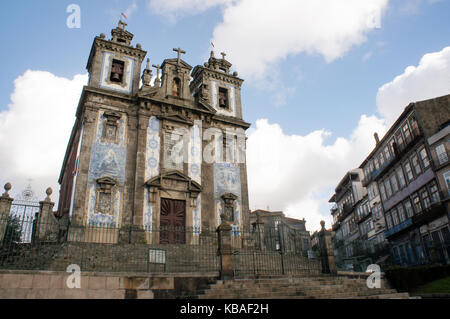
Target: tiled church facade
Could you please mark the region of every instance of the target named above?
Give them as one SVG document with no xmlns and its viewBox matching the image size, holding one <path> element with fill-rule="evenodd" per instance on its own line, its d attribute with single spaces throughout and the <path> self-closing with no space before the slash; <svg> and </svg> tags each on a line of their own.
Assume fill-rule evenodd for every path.
<svg viewBox="0 0 450 319">
<path fill-rule="evenodd" d="M 182 49 L 174 49 L 178 54 L 177 58 L 165 59 L 161 65 L 153 65 L 158 73 L 152 84 L 153 73 L 148 59 L 141 77 L 141 67 L 146 55 L 140 44 L 131 45 L 133 35 L 125 29 L 126 24 L 120 22 L 118 27 L 112 30 L 112 39 L 107 40 L 104 33 L 94 39 L 87 66 L 90 81 L 83 89 L 76 114 L 76 118 L 59 178 L 61 187 L 58 215 L 69 215 L 72 224 L 115 227 L 131 225 L 148 230 L 159 226 L 179 227 L 193 227 L 199 231 L 204 227 L 215 227 L 219 225 L 222 212 L 234 227 L 244 227 L 248 225 L 248 214 L 249 210 L 245 156 L 245 130 L 251 125 L 243 120 L 240 93 L 243 80 L 238 77 L 236 72 L 230 73 L 231 64 L 225 60 L 225 54 L 216 59 L 214 52 L 204 65 L 193 68 L 181 59 Z"/>
</svg>

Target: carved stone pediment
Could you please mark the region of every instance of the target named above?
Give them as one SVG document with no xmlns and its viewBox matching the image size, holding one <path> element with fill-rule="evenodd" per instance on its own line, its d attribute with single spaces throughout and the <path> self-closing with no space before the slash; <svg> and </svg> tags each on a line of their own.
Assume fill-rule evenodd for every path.
<svg viewBox="0 0 450 319">
<path fill-rule="evenodd" d="M 97 183 L 102 186 L 107 187 L 111 187 L 117 184 L 117 182 L 113 179 L 109 177 L 104 177 L 96 180 Z"/>
<path fill-rule="evenodd" d="M 184 192 L 189 193 L 191 198 L 197 198 L 198 194 L 202 191 L 202 186 L 184 174 L 178 171 L 172 171 L 159 175 L 147 181 L 145 185 L 149 187 L 151 193 L 161 189 L 166 190 L 172 190 Z"/>
<path fill-rule="evenodd" d="M 158 116 L 156 116 L 160 119 L 166 120 L 189 125 L 190 126 L 194 125 L 193 121 L 188 118 L 187 117 L 180 114 L 163 114 Z"/>
<path fill-rule="evenodd" d="M 234 201 L 238 199 L 238 196 L 235 195 L 231 193 L 228 193 L 224 194 L 220 197 L 224 200 L 225 204 L 231 205 L 235 202 Z"/>
<path fill-rule="evenodd" d="M 159 92 L 162 97 L 162 92 L 161 87 L 153 86 L 145 86 L 147 87 L 142 87 L 139 91 L 138 96 L 141 98 L 152 98 L 158 95 Z"/>
<path fill-rule="evenodd" d="M 172 58 L 170 59 L 166 59 L 163 61 L 163 65 L 167 63 L 168 64 L 170 64 L 176 66 L 180 65 L 185 68 L 189 70 L 193 69 L 192 68 L 192 66 L 191 66 L 187 63 L 181 59 L 179 60 L 180 64 L 178 64 L 178 59 L 176 58 Z"/>
</svg>

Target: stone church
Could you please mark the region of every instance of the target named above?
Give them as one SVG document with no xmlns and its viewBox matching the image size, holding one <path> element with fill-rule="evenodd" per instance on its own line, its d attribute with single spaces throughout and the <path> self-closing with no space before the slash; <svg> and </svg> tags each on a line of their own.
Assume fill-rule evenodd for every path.
<svg viewBox="0 0 450 319">
<path fill-rule="evenodd" d="M 120 21 L 118 26 L 111 31 L 111 40 L 102 33 L 94 39 L 87 64 L 89 75 L 88 85 L 83 88 L 76 114 L 76 118 L 67 148 L 59 179 L 60 193 L 58 216 L 68 216 L 73 225 L 108 227 L 118 228 L 133 225 L 148 231 L 161 226 L 170 227 L 191 227 L 197 230 L 219 226 L 222 215 L 236 228 L 247 227 L 249 210 L 245 153 L 245 130 L 251 125 L 242 119 L 241 88 L 243 81 L 236 72 L 230 73 L 231 63 L 225 59 L 225 54 L 215 58 L 213 51 L 207 62 L 193 68 L 181 58 L 186 52 L 179 48 L 173 49 L 175 58 L 166 58 L 161 65 L 151 65 L 140 44 L 132 45 L 133 34 L 126 30 L 126 24 Z"/>
</svg>

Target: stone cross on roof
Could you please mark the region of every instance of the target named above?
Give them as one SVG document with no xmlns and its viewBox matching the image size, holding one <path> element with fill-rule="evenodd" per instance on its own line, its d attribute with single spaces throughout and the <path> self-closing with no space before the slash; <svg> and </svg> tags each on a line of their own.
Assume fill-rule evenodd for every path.
<svg viewBox="0 0 450 319">
<path fill-rule="evenodd" d="M 185 54 L 187 52 L 179 48 L 175 49 L 177 48 L 174 48 L 173 51 L 178 52 L 177 63 L 178 65 L 180 62 L 180 60 L 181 54 Z"/>
<path fill-rule="evenodd" d="M 119 20 L 118 27 L 119 27 L 123 30 L 125 30 L 125 28 L 127 25 L 127 23 L 122 21 L 123 20 Z"/>
<path fill-rule="evenodd" d="M 222 59 L 225 60 L 226 53 L 222 52 L 220 54 L 222 55 Z"/>
<path fill-rule="evenodd" d="M 157 73 L 157 78 L 159 79 L 161 67 L 160 65 L 156 65 L 154 64 L 152 65 L 155 69 L 156 67 Z"/>
</svg>

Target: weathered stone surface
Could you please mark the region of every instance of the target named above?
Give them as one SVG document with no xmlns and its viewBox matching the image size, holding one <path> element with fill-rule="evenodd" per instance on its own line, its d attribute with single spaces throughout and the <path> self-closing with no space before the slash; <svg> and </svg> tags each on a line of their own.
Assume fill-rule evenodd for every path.
<svg viewBox="0 0 450 319">
<path fill-rule="evenodd" d="M 146 53 L 139 48 L 118 45 L 115 41 L 97 37 L 94 41 L 93 50 L 88 62 L 89 82 L 83 90 L 74 127 L 69 142 L 59 180 L 61 187 L 58 215 L 62 215 L 73 202 L 72 225 L 80 225 L 106 219 L 115 225 L 160 226 L 160 202 L 162 197 L 175 200 L 182 200 L 186 202 L 184 227 L 199 226 L 216 227 L 225 185 L 217 188 L 218 178 L 213 171 L 216 164 L 224 167 L 220 174 L 224 177 L 232 171 L 238 172 L 233 180 L 233 194 L 238 198 L 236 202 L 240 227 L 248 227 L 248 199 L 247 174 L 244 150 L 239 162 L 229 159 L 227 165 L 222 165 L 222 160 L 217 158 L 215 163 L 207 164 L 202 159 L 184 163 L 175 169 L 188 178 L 184 181 L 164 180 L 155 189 L 153 201 L 146 195 L 149 187 L 145 184 L 150 177 L 165 176 L 175 168 L 166 166 L 167 158 L 165 135 L 177 129 L 184 129 L 190 146 L 185 152 L 191 157 L 203 152 L 208 143 L 202 138 L 207 129 L 214 128 L 222 134 L 229 130 L 235 138 L 243 136 L 245 131 L 250 125 L 242 120 L 241 86 L 243 82 L 235 72 L 230 72 L 231 63 L 223 59 L 209 58 L 207 67 L 196 66 L 193 71 L 191 66 L 181 59 L 165 59 L 159 68 L 163 75 L 152 87 L 146 79 L 143 89 L 139 90 L 140 67 Z M 111 205 L 110 211 L 100 213 L 98 201 L 100 197 L 98 179 L 106 176 L 115 179 L 114 200 L 118 201 L 119 205 Z M 115 140 L 105 140 L 105 111 L 117 115 Z M 144 234 L 122 232 L 118 238 L 113 236 L 110 242 L 144 242 L 150 238 Z M 73 241 L 99 242 L 97 236 L 90 236 L 69 228 L 69 238 Z M 116 64 L 122 62 L 126 71 L 121 80 L 111 82 L 107 74 L 118 75 L 113 67 L 112 52 Z M 156 138 L 152 145 L 149 136 L 150 122 L 152 118 L 158 121 Z M 187 190 L 194 183 L 199 183 L 200 189 L 195 192 Z M 72 200 L 72 188 L 75 180 L 73 173 L 77 161 L 76 182 Z M 199 128 L 198 140 L 190 135 Z M 127 69 L 133 60 L 134 70 Z M 150 69 L 144 72 L 147 80 Z M 109 217 L 119 215 L 117 221 Z M 221 153 L 219 142 L 216 153 Z M 77 160 L 78 148 L 80 152 Z"/>
<path fill-rule="evenodd" d="M 94 277 L 89 277 L 88 285 L 88 289 L 91 290 L 102 290 L 106 289 L 106 277 L 98 276 L 92 276 Z"/>
</svg>

